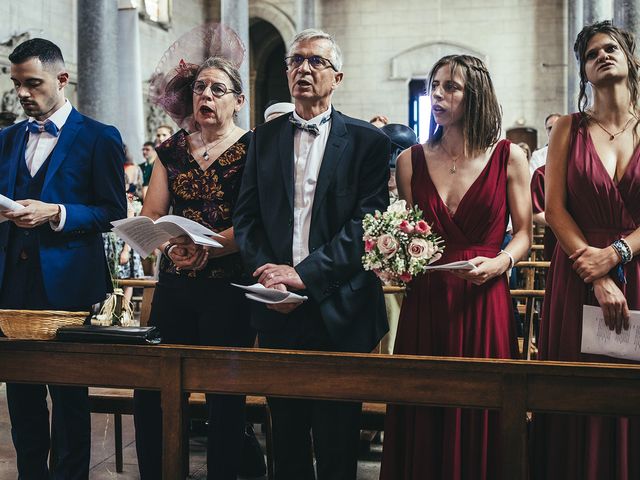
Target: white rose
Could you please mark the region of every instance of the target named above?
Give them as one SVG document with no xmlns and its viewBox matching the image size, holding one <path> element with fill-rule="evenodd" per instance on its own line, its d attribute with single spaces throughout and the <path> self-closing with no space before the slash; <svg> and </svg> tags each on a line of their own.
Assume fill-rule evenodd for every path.
<svg viewBox="0 0 640 480">
<path fill-rule="evenodd" d="M 430 253 L 429 243 L 425 239 L 417 238 L 413 238 L 409 244 L 408 249 L 409 255 L 414 258 L 419 259 L 427 258 L 430 256 L 429 251 Z"/>
<path fill-rule="evenodd" d="M 377 246 L 380 252 L 387 258 L 391 257 L 398 249 L 398 243 L 396 239 L 392 236 L 388 234 L 383 234 L 378 238 L 377 242 Z"/>
<path fill-rule="evenodd" d="M 393 203 L 387 208 L 387 212 L 396 213 L 405 213 L 407 210 L 406 201 L 404 200 L 398 200 Z"/>
</svg>

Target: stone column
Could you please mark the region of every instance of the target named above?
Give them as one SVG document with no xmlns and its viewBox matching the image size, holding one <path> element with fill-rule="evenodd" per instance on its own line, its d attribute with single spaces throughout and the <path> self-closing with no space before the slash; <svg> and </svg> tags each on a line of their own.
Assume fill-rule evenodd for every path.
<svg viewBox="0 0 640 480">
<path fill-rule="evenodd" d="M 585 25 L 598 21 L 607 20 L 613 20 L 613 0 L 584 0 L 583 20 Z"/>
<path fill-rule="evenodd" d="M 116 125 L 120 131 L 124 141 L 137 164 L 141 157 L 140 151 L 145 140 L 141 65 L 139 31 L 137 2 L 133 0 L 119 0 L 118 21 L 118 38 L 117 43 L 118 59 L 118 73 L 119 113 Z"/>
<path fill-rule="evenodd" d="M 297 16 L 296 21 L 296 27 L 298 32 L 310 28 L 316 28 L 316 9 L 315 0 L 296 0 L 296 12 Z"/>
<path fill-rule="evenodd" d="M 574 55 L 573 48 L 577 35 L 582 28 L 584 15 L 583 10 L 583 0 L 568 0 L 568 22 L 567 75 L 567 111 L 564 113 L 571 113 L 578 110 L 577 100 L 579 89 L 579 75 L 578 64 Z"/>
<path fill-rule="evenodd" d="M 251 106 L 249 69 L 250 61 L 249 54 L 250 50 L 249 35 L 249 11 L 248 0 L 221 0 L 221 23 L 233 29 L 238 35 L 242 41 L 246 49 L 244 60 L 240 68 L 240 72 L 243 83 L 245 99 L 245 105 L 239 113 L 236 123 L 242 128 L 247 129 L 251 128 L 250 121 L 250 110 Z"/>
<path fill-rule="evenodd" d="M 640 0 L 615 0 L 614 5 L 614 24 L 627 30 L 635 34 L 637 39 L 640 34 Z"/>
<path fill-rule="evenodd" d="M 78 0 L 77 21 L 78 35 L 77 48 L 78 66 L 77 70 L 78 80 L 78 110 L 83 113 L 102 122 L 113 125 L 118 120 L 118 82 L 120 73 L 117 69 L 117 50 L 116 46 L 118 25 L 117 23 L 118 5 L 116 0 L 104 0 L 97 2 L 93 0 Z"/>
</svg>

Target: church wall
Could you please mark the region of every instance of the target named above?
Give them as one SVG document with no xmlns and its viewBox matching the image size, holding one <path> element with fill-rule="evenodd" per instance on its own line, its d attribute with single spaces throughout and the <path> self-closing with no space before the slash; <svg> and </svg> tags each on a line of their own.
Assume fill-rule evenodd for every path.
<svg viewBox="0 0 640 480">
<path fill-rule="evenodd" d="M 335 107 L 347 114 L 367 120 L 375 114 L 386 114 L 393 122 L 408 123 L 408 81 L 412 78 L 424 78 L 433 62 L 453 45 L 461 51 L 473 51 L 486 59 L 504 112 L 504 128 L 523 125 L 538 128 L 538 143 L 544 143 L 543 119 L 549 111 L 564 111 L 566 62 L 571 59 L 566 40 L 566 15 L 564 0 L 395 0 L 317 0 L 316 15 L 318 26 L 335 35 L 343 50 L 345 79 L 334 98 Z M 6 42 L 12 35 L 28 32 L 31 37 L 40 36 L 51 39 L 61 46 L 72 75 L 72 83 L 76 82 L 77 45 L 76 28 L 77 2 L 73 0 L 44 1 L 40 0 L 8 0 L 0 3 L 0 42 Z M 184 32 L 208 19 L 218 20 L 220 0 L 173 0 L 172 20 L 168 29 L 140 19 L 140 33 L 143 83 L 147 81 L 165 49 Z M 296 20 L 295 0 L 249 0 L 250 15 L 258 14 L 278 28 L 285 37 Z M 11 88 L 6 57 L 14 45 L 0 45 L 0 67 L 6 71 L 0 75 L 0 94 Z"/>
</svg>

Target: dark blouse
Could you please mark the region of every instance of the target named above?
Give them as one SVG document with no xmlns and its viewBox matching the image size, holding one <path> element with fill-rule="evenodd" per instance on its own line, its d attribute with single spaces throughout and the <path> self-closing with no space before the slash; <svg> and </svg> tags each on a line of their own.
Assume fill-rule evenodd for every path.
<svg viewBox="0 0 640 480">
<path fill-rule="evenodd" d="M 238 196 L 249 144 L 253 133 L 248 132 L 226 150 L 203 171 L 198 163 L 188 151 L 187 131 L 181 130 L 157 148 L 158 157 L 167 171 L 171 206 L 174 214 L 193 220 L 217 232 L 225 230 L 232 226 L 232 215 Z M 239 253 L 211 259 L 203 270 L 195 272 L 182 270 L 178 271 L 173 263 L 163 256 L 160 263 L 160 272 L 199 278 L 236 278 L 242 275 L 243 268 Z"/>
</svg>

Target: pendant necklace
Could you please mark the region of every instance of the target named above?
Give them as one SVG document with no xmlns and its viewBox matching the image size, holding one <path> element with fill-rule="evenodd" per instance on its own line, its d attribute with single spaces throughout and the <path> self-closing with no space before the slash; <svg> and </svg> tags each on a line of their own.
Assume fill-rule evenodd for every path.
<svg viewBox="0 0 640 480">
<path fill-rule="evenodd" d="M 209 161 L 209 150 L 213 149 L 228 137 L 234 131 L 236 127 L 234 126 L 227 134 L 217 140 L 210 146 L 205 142 L 202 136 L 202 130 L 199 131 L 201 141 L 206 151 L 202 154 L 203 161 Z"/>
<path fill-rule="evenodd" d="M 453 175 L 454 173 L 455 175 L 457 171 L 456 167 L 456 163 L 460 155 L 454 156 L 450 153 L 444 145 L 444 141 L 443 143 L 441 140 L 440 145 L 444 152 L 450 157 L 452 161 L 452 165 L 449 169 L 449 173 Z"/>
<path fill-rule="evenodd" d="M 637 118 L 633 115 L 629 118 L 622 129 L 616 133 L 612 133 L 607 129 L 593 116 L 589 114 L 589 116 L 596 124 L 598 126 L 605 132 L 609 135 L 609 141 L 613 141 L 616 137 L 620 135 L 628 129 L 632 120 Z"/>
</svg>

